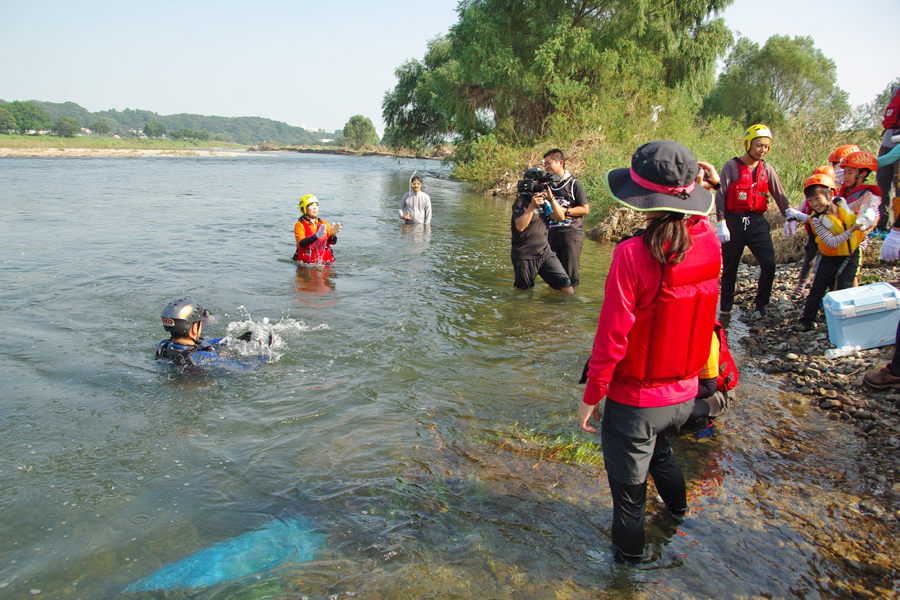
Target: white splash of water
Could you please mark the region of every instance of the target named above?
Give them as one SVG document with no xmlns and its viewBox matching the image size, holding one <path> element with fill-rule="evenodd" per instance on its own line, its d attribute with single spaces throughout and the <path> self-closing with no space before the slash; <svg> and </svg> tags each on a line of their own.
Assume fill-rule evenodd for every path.
<svg viewBox="0 0 900 600">
<path fill-rule="evenodd" d="M 244 316 L 243 320 L 229 322 L 226 328 L 227 348 L 228 352 L 243 357 L 267 356 L 270 362 L 277 362 L 289 347 L 286 340 L 295 338 L 306 332 L 328 329 L 327 323 L 311 327 L 302 320 L 283 316 L 279 321 L 272 322 L 267 316 L 256 322 L 243 305 L 237 308 Z M 249 331 L 250 340 L 245 340 Z"/>
</svg>

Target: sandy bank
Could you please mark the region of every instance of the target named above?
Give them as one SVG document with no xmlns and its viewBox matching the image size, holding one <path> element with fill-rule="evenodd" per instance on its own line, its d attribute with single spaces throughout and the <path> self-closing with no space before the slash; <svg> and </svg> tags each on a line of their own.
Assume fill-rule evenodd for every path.
<svg viewBox="0 0 900 600">
<path fill-rule="evenodd" d="M 248 156 L 266 154 L 258 152 L 235 151 L 212 149 L 97 149 L 82 148 L 0 148 L 0 158 L 7 157 L 134 157 L 160 156 L 179 157 L 183 156 L 206 157 L 214 156 L 223 157 Z"/>
</svg>

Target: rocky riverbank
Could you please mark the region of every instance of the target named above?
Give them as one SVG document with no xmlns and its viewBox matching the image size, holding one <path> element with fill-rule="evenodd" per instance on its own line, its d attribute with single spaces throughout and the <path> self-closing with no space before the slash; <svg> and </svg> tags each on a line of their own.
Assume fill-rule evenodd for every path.
<svg viewBox="0 0 900 600">
<path fill-rule="evenodd" d="M 765 373 L 782 376 L 786 388 L 796 392 L 794 401 L 799 404 L 808 404 L 828 413 L 828 418 L 851 426 L 867 445 L 866 462 L 860 467 L 872 481 L 873 489 L 881 491 L 882 502 L 860 508 L 890 520 L 900 520 L 900 389 L 876 390 L 866 385 L 862 379 L 866 371 L 880 367 L 892 358 L 894 346 L 859 351 L 850 356 L 833 359 L 825 359 L 824 352 L 833 346 L 829 341 L 824 312 L 820 310 L 816 328 L 808 332 L 795 332 L 791 328 L 798 320 L 803 308 L 803 301 L 790 301 L 790 295 L 797 281 L 798 265 L 780 265 L 777 270 L 772 300 L 768 316 L 756 321 L 750 321 L 759 273 L 759 267 L 741 264 L 736 291 L 734 317 L 746 322 L 749 328 L 748 335 L 732 342 L 740 344 L 744 353 Z M 862 270 L 863 281 L 884 281 L 900 287 L 900 267 L 879 266 Z"/>
</svg>

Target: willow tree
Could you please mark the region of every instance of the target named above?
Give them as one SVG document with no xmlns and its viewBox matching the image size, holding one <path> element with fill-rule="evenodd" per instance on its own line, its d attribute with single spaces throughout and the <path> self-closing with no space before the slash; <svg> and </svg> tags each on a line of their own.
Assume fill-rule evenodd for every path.
<svg viewBox="0 0 900 600">
<path fill-rule="evenodd" d="M 432 41 L 423 60 L 410 60 L 397 70 L 398 85 L 386 94 L 382 105 L 385 122 L 396 130 L 395 141 L 423 138 L 434 143 L 451 137 L 464 142 L 490 132 L 526 143 L 544 134 L 549 117 L 560 111 L 575 112 L 587 103 L 614 98 L 635 102 L 658 95 L 660 90 L 680 88 L 703 94 L 713 85 L 715 62 L 733 40 L 722 19 L 710 18 L 732 0 L 492 0 L 463 0 L 458 7 L 459 20 L 445 36 Z"/>
<path fill-rule="evenodd" d="M 797 118 L 813 122 L 818 126 L 827 125 L 835 129 L 849 114 L 848 94 L 836 85 L 836 64 L 815 47 L 812 37 L 793 37 L 776 35 L 769 38 L 762 47 L 746 38 L 741 38 L 726 59 L 725 68 L 703 107 L 703 114 L 729 116 L 747 125 L 761 121 L 776 126 Z"/>
</svg>

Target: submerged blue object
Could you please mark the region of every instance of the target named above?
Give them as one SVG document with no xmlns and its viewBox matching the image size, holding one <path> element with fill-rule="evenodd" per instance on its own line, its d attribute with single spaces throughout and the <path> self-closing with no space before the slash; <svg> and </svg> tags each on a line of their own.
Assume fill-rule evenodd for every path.
<svg viewBox="0 0 900 600">
<path fill-rule="evenodd" d="M 259 529 L 244 534 L 225 542 L 214 545 L 174 564 L 166 565 L 154 573 L 132 584 L 124 591 L 131 592 L 206 587 L 265 572 L 288 562 L 304 562 L 312 559 L 316 550 L 322 545 L 323 536 L 314 532 L 306 519 L 299 518 L 286 521 L 274 521 Z"/>
</svg>

